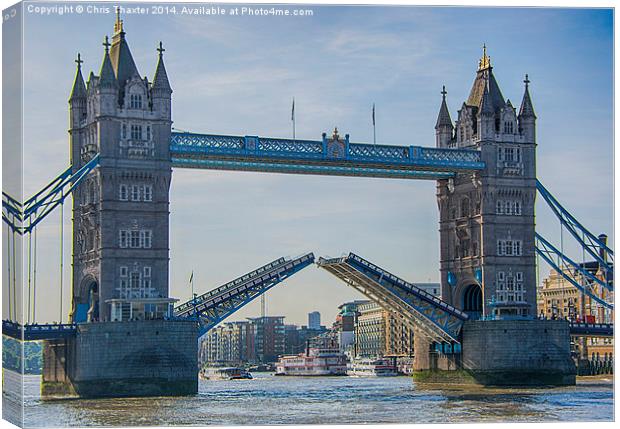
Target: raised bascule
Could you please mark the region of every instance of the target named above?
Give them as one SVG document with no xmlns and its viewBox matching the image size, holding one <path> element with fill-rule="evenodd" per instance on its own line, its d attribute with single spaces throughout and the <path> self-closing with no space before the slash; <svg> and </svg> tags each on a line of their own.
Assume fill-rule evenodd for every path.
<svg viewBox="0 0 620 429">
<path fill-rule="evenodd" d="M 33 197 L 22 203 L 3 192 L 3 218 L 11 235 L 29 236 L 49 213 L 73 197 L 73 231 L 72 300 L 68 323 L 51 325 L 18 322 L 15 302 L 3 324 L 3 334 L 24 340 L 45 340 L 43 395 L 117 396 L 134 395 L 177 395 L 197 393 L 197 338 L 250 301 L 299 271 L 315 263 L 405 321 L 415 332 L 415 369 L 419 379 L 440 381 L 447 371 L 466 375 L 460 378 L 484 384 L 574 384 L 575 367 L 570 355 L 570 335 L 613 336 L 613 325 L 570 324 L 563 320 L 539 320 L 536 307 L 537 254 L 599 306 L 613 312 L 613 253 L 604 240 L 588 232 L 536 179 L 536 120 L 526 74 L 524 94 L 518 111 L 501 93 L 485 47 L 469 97 L 464 101 L 454 124 L 447 108 L 445 87 L 436 126 L 436 147 L 383 145 L 355 143 L 336 129 L 316 140 L 202 134 L 172 131 L 172 90 L 164 63 L 164 47 L 159 42 L 157 67 L 152 81 L 140 76 L 126 40 L 123 22 L 117 14 L 112 41 L 105 37 L 103 59 L 98 76 L 91 72 L 84 82 L 80 55 L 69 101 L 71 166 Z M 172 172 L 175 168 L 190 168 L 299 174 L 436 180 L 439 213 L 441 300 L 354 253 L 338 259 L 318 258 L 311 253 L 292 259 L 278 259 L 180 305 L 169 293 L 169 194 Z M 598 264 L 599 271 L 594 275 L 535 231 L 534 203 L 539 193 L 566 229 Z"/>
</svg>

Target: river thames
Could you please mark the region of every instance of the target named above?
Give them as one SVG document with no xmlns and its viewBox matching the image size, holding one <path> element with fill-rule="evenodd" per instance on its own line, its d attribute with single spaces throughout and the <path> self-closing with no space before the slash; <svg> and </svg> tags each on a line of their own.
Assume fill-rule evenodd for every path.
<svg viewBox="0 0 620 429">
<path fill-rule="evenodd" d="M 87 426 L 254 425 L 293 424 L 401 423 L 584 421 L 611 421 L 613 417 L 613 386 L 611 377 L 578 383 L 575 387 L 532 389 L 457 388 L 453 386 L 439 386 L 431 388 L 416 386 L 409 377 L 367 378 L 337 377 L 276 377 L 271 374 L 257 373 L 254 380 L 218 381 L 200 381 L 199 394 L 191 397 L 159 398 L 84 399 L 41 401 L 39 395 L 40 376 L 25 376 L 25 405 L 24 426 L 31 427 Z M 17 389 L 17 376 L 5 370 L 4 416 L 17 412 L 18 403 L 13 395 L 6 391 Z"/>
</svg>

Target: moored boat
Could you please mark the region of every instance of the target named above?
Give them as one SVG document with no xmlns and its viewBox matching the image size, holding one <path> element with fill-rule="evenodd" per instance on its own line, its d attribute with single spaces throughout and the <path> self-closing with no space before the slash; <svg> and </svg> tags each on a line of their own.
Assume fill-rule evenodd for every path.
<svg viewBox="0 0 620 429">
<path fill-rule="evenodd" d="M 199 376 L 201 379 L 210 380 L 226 380 L 249 379 L 253 379 L 251 373 L 242 368 L 238 367 L 205 367 L 200 371 Z"/>
<path fill-rule="evenodd" d="M 347 365 L 347 375 L 361 377 L 374 377 L 397 376 L 397 367 L 387 359 L 375 359 L 363 358 L 354 360 Z"/>
<path fill-rule="evenodd" d="M 336 348 L 308 348 L 305 353 L 301 353 L 297 355 L 281 356 L 276 366 L 276 375 L 299 376 L 327 376 L 346 375 L 347 366 L 346 365 L 346 357 Z"/>
</svg>

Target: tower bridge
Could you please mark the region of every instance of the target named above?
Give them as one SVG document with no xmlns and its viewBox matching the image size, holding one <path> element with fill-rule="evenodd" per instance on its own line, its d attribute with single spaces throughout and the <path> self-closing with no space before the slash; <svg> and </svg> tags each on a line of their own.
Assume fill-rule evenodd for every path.
<svg viewBox="0 0 620 429">
<path fill-rule="evenodd" d="M 613 252 L 603 240 L 586 230 L 536 179 L 536 121 L 527 74 L 519 111 L 502 94 L 485 48 L 468 98 L 452 122 L 444 88 L 436 125 L 435 147 L 355 143 L 336 129 L 317 140 L 172 132 L 172 89 L 164 63 L 164 49 L 160 41 L 156 68 L 152 81 L 141 78 L 128 45 L 122 19 L 117 15 L 111 44 L 106 36 L 103 57 L 98 76 L 91 72 L 84 81 L 80 54 L 69 102 L 71 166 L 23 204 L 3 192 L 3 219 L 13 237 L 31 235 L 42 220 L 72 196 L 73 227 L 72 304 L 68 324 L 50 325 L 19 323 L 14 305 L 10 320 L 3 321 L 3 333 L 24 340 L 46 339 L 44 381 L 48 393 L 68 392 L 88 396 L 106 395 L 107 386 L 115 386 L 116 394 L 183 394 L 197 391 L 195 343 L 198 336 L 287 278 L 316 261 L 312 252 L 293 259 L 278 259 L 180 305 L 169 293 L 169 193 L 173 168 L 187 168 L 300 174 L 435 180 L 439 212 L 441 300 L 355 254 L 335 259 L 319 258 L 316 264 L 397 315 L 416 330 L 416 371 L 465 369 L 486 384 L 509 384 L 518 371 L 538 374 L 545 383 L 574 384 L 574 370 L 569 357 L 569 330 L 582 335 L 612 336 L 613 325 L 569 325 L 564 321 L 537 320 L 537 254 L 577 288 L 609 311 L 613 311 Z M 540 193 L 560 222 L 601 268 L 594 276 L 535 231 L 534 204 Z M 153 381 L 153 368 L 143 369 L 133 358 L 161 345 L 173 343 L 175 348 L 163 348 L 157 358 L 162 362 L 175 362 L 158 381 Z M 139 388 L 121 382 L 126 378 L 139 379 Z M 493 351 L 498 359 L 486 358 Z"/>
</svg>

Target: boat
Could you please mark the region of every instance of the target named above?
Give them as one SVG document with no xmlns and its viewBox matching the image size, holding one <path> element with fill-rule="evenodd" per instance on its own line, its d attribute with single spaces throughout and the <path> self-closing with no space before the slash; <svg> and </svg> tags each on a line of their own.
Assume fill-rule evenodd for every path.
<svg viewBox="0 0 620 429">
<path fill-rule="evenodd" d="M 249 379 L 253 379 L 251 373 L 240 367 L 205 367 L 200 371 L 199 376 L 201 379 L 210 380 L 228 380 Z"/>
<path fill-rule="evenodd" d="M 289 355 L 281 356 L 276 365 L 276 375 L 283 376 L 339 376 L 346 375 L 347 368 L 345 355 L 341 353 L 338 348 L 324 348 L 312 347 L 307 349 L 305 353 L 301 353 L 297 355 Z"/>
<path fill-rule="evenodd" d="M 398 375 L 396 366 L 387 359 L 377 359 L 363 358 L 354 360 L 347 365 L 347 375 L 359 377 L 377 377 L 394 376 Z"/>
</svg>

